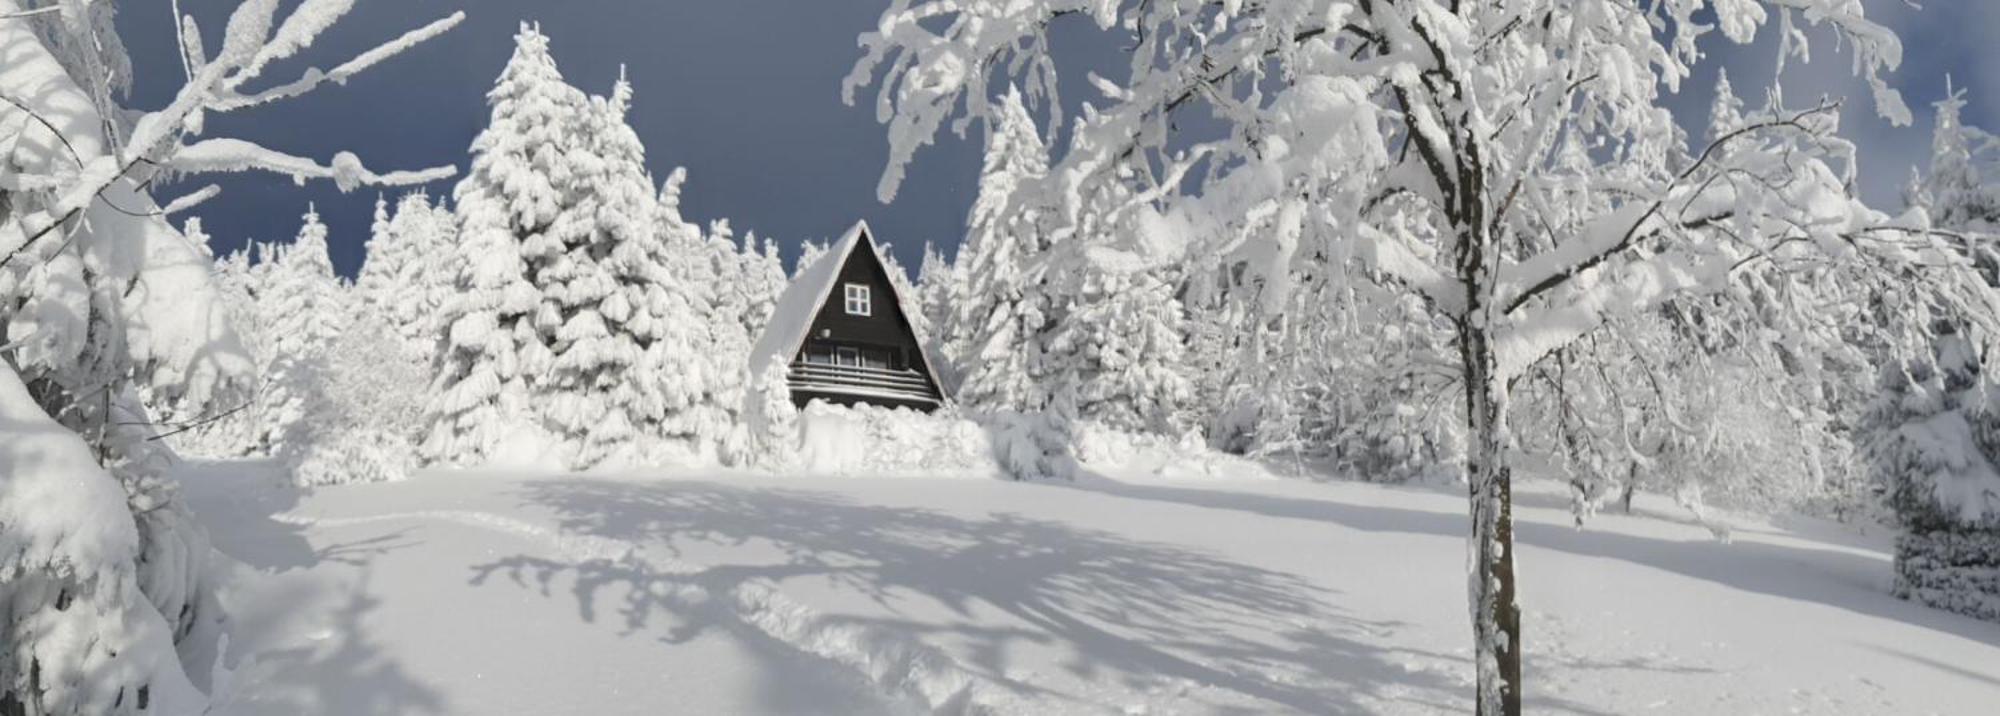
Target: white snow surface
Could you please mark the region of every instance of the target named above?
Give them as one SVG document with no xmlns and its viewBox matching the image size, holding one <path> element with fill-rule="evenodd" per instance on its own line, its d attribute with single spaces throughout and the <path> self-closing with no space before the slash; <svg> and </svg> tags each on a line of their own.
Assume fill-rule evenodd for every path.
<svg viewBox="0 0 2000 716">
<path fill-rule="evenodd" d="M 222 551 L 244 563 L 222 596 L 233 621 L 231 654 L 243 655 L 228 713 L 733 713 L 1462 713 L 1470 706 L 1472 672 L 1463 595 L 1465 500 L 1457 491 L 1274 479 L 1244 472 L 1197 479 L 1142 470 L 1063 483 L 909 477 L 789 477 L 721 471 L 576 476 L 521 472 L 427 472 L 407 481 L 296 492 L 251 463 L 198 465 L 185 476 L 190 498 Z M 1539 713 L 1980 713 L 2000 699 L 2000 627 L 1891 598 L 1887 537 L 1819 521 L 1735 519 L 1734 542 L 1720 544 L 1661 500 L 1640 499 L 1640 515 L 1604 515 L 1577 531 L 1558 485 L 1526 482 L 1517 492 L 1529 711 Z"/>
</svg>

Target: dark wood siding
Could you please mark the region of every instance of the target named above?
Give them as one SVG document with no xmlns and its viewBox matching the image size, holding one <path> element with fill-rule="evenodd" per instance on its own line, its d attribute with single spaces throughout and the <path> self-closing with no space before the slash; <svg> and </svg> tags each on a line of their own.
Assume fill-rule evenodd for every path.
<svg viewBox="0 0 2000 716">
<path fill-rule="evenodd" d="M 799 353 L 794 356 L 789 380 L 794 403 L 803 406 L 814 399 L 845 405 L 860 403 L 931 411 L 946 400 L 924 361 L 921 345 L 901 307 L 889 273 L 875 252 L 873 239 L 863 233 L 838 270 L 804 336 Z M 869 313 L 862 316 L 847 313 L 846 287 L 852 283 L 869 289 Z"/>
<path fill-rule="evenodd" d="M 806 337 L 807 349 L 817 343 L 874 347 L 887 350 L 891 356 L 892 367 L 896 369 L 921 369 L 917 352 L 919 347 L 897 302 L 886 270 L 867 242 L 863 241 L 854 249 L 829 292 Z M 848 315 L 845 306 L 845 286 L 850 283 L 869 286 L 871 298 L 871 314 L 867 316 Z"/>
</svg>

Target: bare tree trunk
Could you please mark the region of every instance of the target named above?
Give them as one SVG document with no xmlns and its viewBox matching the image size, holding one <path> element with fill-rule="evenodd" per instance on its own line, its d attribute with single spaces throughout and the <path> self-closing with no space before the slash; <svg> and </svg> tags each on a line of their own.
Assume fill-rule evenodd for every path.
<svg viewBox="0 0 2000 716">
<path fill-rule="evenodd" d="M 1521 643 L 1520 616 L 1516 595 L 1513 530 L 1511 514 L 1511 472 L 1505 461 L 1504 428 L 1507 386 L 1495 373 L 1497 366 L 1487 330 L 1477 319 L 1461 322 L 1460 335 L 1469 425 L 1473 444 L 1467 464 L 1472 523 L 1470 538 L 1469 593 L 1475 636 L 1475 655 L 1478 680 L 1477 713 L 1481 716 L 1518 716 L 1521 712 Z"/>
<path fill-rule="evenodd" d="M 1636 492 L 1636 485 L 1639 468 L 1638 464 L 1635 460 L 1628 468 L 1628 477 L 1623 487 L 1621 498 L 1621 505 L 1624 513 L 1628 515 L 1632 514 L 1634 497 Z"/>
</svg>

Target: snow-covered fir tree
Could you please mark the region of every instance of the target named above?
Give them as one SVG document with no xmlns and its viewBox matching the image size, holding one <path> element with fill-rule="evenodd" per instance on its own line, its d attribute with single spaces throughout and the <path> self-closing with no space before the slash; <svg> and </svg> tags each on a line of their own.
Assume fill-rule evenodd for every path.
<svg viewBox="0 0 2000 716">
<path fill-rule="evenodd" d="M 955 347 L 948 350 L 944 347 L 944 328 L 947 315 L 956 300 L 952 292 L 960 285 L 954 268 L 932 242 L 926 241 L 915 285 L 915 293 L 910 297 L 914 304 L 913 308 L 922 315 L 927 328 L 923 348 L 928 356 L 941 357 L 961 353 L 963 348 Z M 934 366 L 945 386 L 956 386 L 959 382 L 956 364 L 946 360 L 936 360 Z"/>
<path fill-rule="evenodd" d="M 432 462 L 475 465 L 489 460 L 504 437 L 518 443 L 545 443 L 532 416 L 534 383 L 551 369 L 555 358 L 545 336 L 561 324 L 545 330 L 537 325 L 545 297 L 532 279 L 550 280 L 530 270 L 565 257 L 566 241 L 586 234 L 574 209 L 570 167 L 551 166 L 583 156 L 577 123 L 586 107 L 584 95 L 564 82 L 548 49 L 548 38 L 525 23 L 515 37 L 515 50 L 487 97 L 492 112 L 487 126 L 473 141 L 470 171 L 453 191 L 457 220 L 454 294 L 440 309 L 441 338 L 436 356 L 423 453 Z"/>
<path fill-rule="evenodd" d="M 755 246 L 746 241 L 743 257 L 746 267 L 743 278 L 750 301 L 745 319 L 745 325 L 749 336 L 760 336 L 773 316 L 777 301 L 787 286 L 788 280 L 777 242 L 768 236 Z"/>
<path fill-rule="evenodd" d="M 262 285 L 255 294 L 259 325 L 266 334 L 264 362 L 269 366 L 258 394 L 256 414 L 261 425 L 256 450 L 294 462 L 305 441 L 298 433 L 308 427 L 309 415 L 319 410 L 312 404 L 325 396 L 318 363 L 325 359 L 329 346 L 345 331 L 352 316 L 350 294 L 332 266 L 327 239 L 328 229 L 314 209 L 308 208 L 297 237 L 291 244 L 276 246 L 268 266 L 260 275 Z"/>
<path fill-rule="evenodd" d="M 795 279 L 807 268 L 815 264 L 829 249 L 826 241 L 807 239 L 801 242 L 801 251 L 793 266 L 790 276 Z"/>
<path fill-rule="evenodd" d="M 743 433 L 732 417 L 742 409 L 742 389 L 747 371 L 747 342 L 739 346 L 735 337 L 742 331 L 738 317 L 717 312 L 718 301 L 730 301 L 716 274 L 719 266 L 733 266 L 735 262 L 719 260 L 725 249 L 680 213 L 680 198 L 687 172 L 676 168 L 663 183 L 657 197 L 650 251 L 662 268 L 655 300 L 670 307 L 659 314 L 677 339 L 655 345 L 652 359 L 664 378 L 663 393 L 670 407 L 666 425 L 667 435 L 697 450 L 733 458 L 740 457 Z"/>
<path fill-rule="evenodd" d="M 610 460 L 620 464 L 635 464 L 668 415 L 660 384 L 665 366 L 647 357 L 693 353 L 692 346 L 668 324 L 685 305 L 661 302 L 676 295 L 662 290 L 664 268 L 652 246 L 656 206 L 652 185 L 643 165 L 644 149 L 624 118 L 631 99 L 630 84 L 621 76 L 609 98 L 592 98 L 584 115 L 567 119 L 594 161 L 579 163 L 571 174 L 576 205 L 557 215 L 549 231 L 539 237 L 553 253 L 538 254 L 536 236 L 524 241 L 532 274 L 530 279 L 543 293 L 534 321 L 554 355 L 547 374 L 533 383 L 533 393 L 547 430 L 576 451 L 569 461 L 575 468 L 590 467 Z"/>
<path fill-rule="evenodd" d="M 1991 576 L 2000 571 L 2000 388 L 1989 365 L 2000 334 L 1995 332 L 1996 305 L 1945 301 L 1905 289 L 1883 292 L 1876 304 L 1885 315 L 1877 322 L 1887 335 L 1879 394 L 1860 426 L 1875 479 L 1904 532 L 1897 544 L 1895 594 L 1927 605 L 1991 621 L 2000 621 L 2000 583 Z M 1953 238 L 1962 259 L 1979 268 L 1985 284 L 2000 283 L 1993 246 L 2000 237 L 2000 141 L 1963 121 L 1964 94 L 1950 91 L 1938 104 L 1929 171 L 1912 191 L 1911 202 Z"/>
<path fill-rule="evenodd" d="M 1039 261 L 1049 245 L 1040 211 L 1032 206 L 1017 210 L 1016 194 L 1031 194 L 1047 172 L 1047 150 L 1018 90 L 1010 88 L 988 125 L 978 193 L 967 222 L 967 234 L 956 255 L 954 274 L 962 284 L 951 293 L 958 298 L 935 331 L 952 373 L 961 379 L 952 389 L 957 401 L 976 410 L 1035 411 L 1047 406 L 1051 386 L 1040 384 L 1040 351 L 1052 324 Z"/>
<path fill-rule="evenodd" d="M 373 314 L 374 319 L 388 322 L 413 351 L 430 356 L 441 332 L 436 322 L 436 313 L 450 295 L 456 271 L 454 247 L 455 229 L 452 213 L 440 204 L 434 204 L 426 193 L 421 191 L 406 193 L 396 201 L 386 222 L 377 220 L 366 248 L 366 258 L 355 281 L 357 304 Z"/>
</svg>

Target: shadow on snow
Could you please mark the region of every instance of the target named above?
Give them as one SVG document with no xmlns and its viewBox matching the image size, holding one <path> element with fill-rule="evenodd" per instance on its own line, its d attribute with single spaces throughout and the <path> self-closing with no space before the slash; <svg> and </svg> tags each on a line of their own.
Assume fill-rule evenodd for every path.
<svg viewBox="0 0 2000 716">
<path fill-rule="evenodd" d="M 474 568 L 474 584 L 502 574 L 525 586 L 535 582 L 543 591 L 570 574 L 581 619 L 598 620 L 598 591 L 625 595 L 617 611 L 631 632 L 658 618 L 744 629 L 712 604 L 750 581 L 823 580 L 873 599 L 888 617 L 844 617 L 847 622 L 961 645 L 960 661 L 984 680 L 1024 694 L 1074 700 L 1082 695 L 1051 693 L 1009 678 L 1013 650 L 1058 641 L 1067 651 L 1061 667 L 1084 680 L 1115 680 L 1145 693 L 1166 677 L 1221 688 L 1306 712 L 1358 712 L 1385 701 L 1418 702 L 1444 711 L 1461 708 L 1468 679 L 1403 668 L 1395 655 L 1452 663 L 1469 677 L 1464 657 L 1384 647 L 1400 624 L 1363 621 L 1339 610 L 1336 593 L 1292 575 L 1234 562 L 1184 547 L 1136 541 L 1090 528 L 1002 513 L 971 519 L 930 510 L 862 504 L 824 493 L 697 482 L 637 483 L 576 478 L 532 483 L 526 498 L 555 509 L 563 532 L 613 539 L 672 553 L 693 544 L 770 546 L 783 555 L 777 562 L 725 564 L 674 574 L 635 559 L 565 562 L 529 556 L 506 557 Z M 902 606 L 929 600 L 959 619 L 905 619 Z M 1004 611 L 1016 624 L 995 624 L 974 614 L 989 609 Z M 1540 707 L 1582 711 L 1576 704 L 1542 699 Z"/>
</svg>

